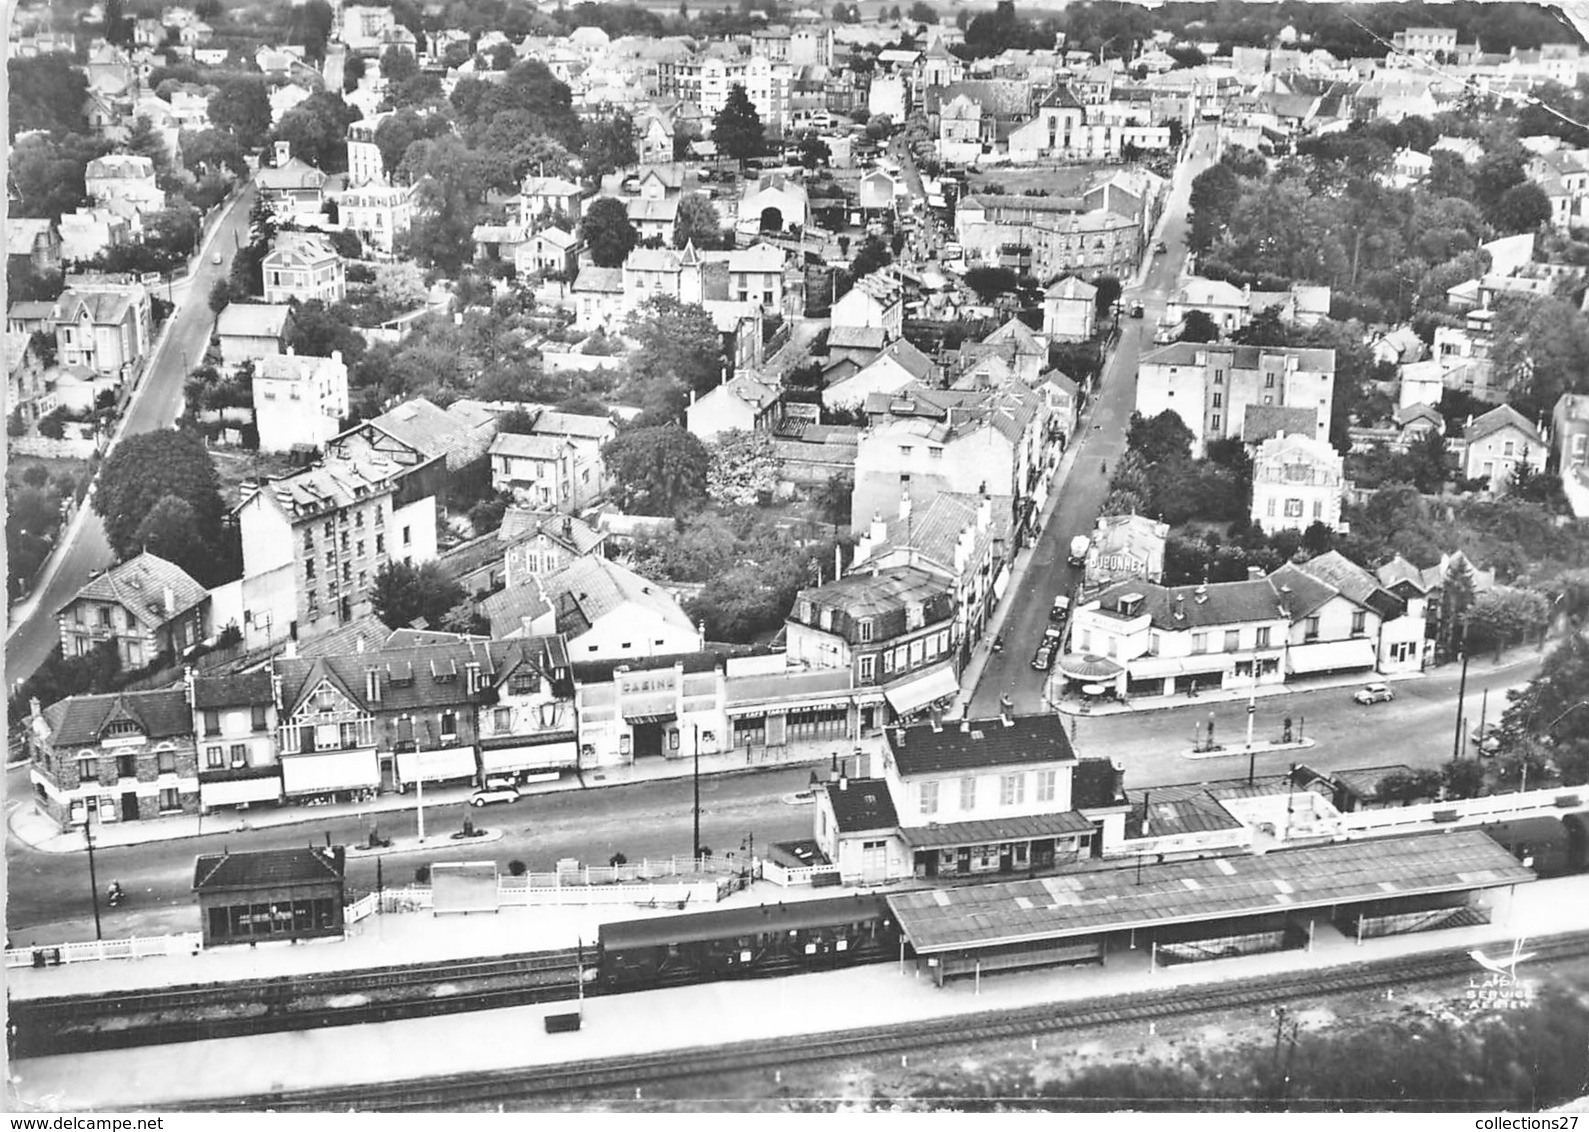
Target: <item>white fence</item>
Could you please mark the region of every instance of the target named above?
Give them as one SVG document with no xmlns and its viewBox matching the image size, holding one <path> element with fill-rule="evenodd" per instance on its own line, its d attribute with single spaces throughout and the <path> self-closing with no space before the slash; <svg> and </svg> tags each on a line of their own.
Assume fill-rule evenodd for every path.
<svg viewBox="0 0 1589 1132">
<path fill-rule="evenodd" d="M 379 901 L 377 894 L 371 893 L 345 906 L 344 925 L 350 925 L 358 922 L 376 912 Z"/>
<path fill-rule="evenodd" d="M 59 965 L 68 963 L 114 959 L 132 959 L 149 957 L 192 956 L 202 949 L 202 934 L 195 932 L 176 935 L 76 942 L 8 949 L 5 953 L 5 967 L 12 968 Z"/>
<path fill-rule="evenodd" d="M 1565 810 L 1582 807 L 1589 795 L 1589 787 L 1563 787 L 1558 788 L 1394 808 L 1357 811 L 1341 815 L 1342 826 L 1348 836 L 1383 835 L 1431 827 L 1457 827 L 1531 816 L 1553 816 Z"/>
<path fill-rule="evenodd" d="M 662 884 L 610 884 L 588 885 L 573 883 L 545 883 L 546 877 L 502 877 L 497 885 L 499 906 L 589 905 L 616 904 L 637 906 L 656 905 L 715 904 L 720 897 L 719 882 L 711 879 Z M 432 910 L 434 895 L 430 886 L 416 886 L 383 890 L 379 903 L 382 912 L 390 914 Z M 373 903 L 376 898 L 373 894 L 365 899 Z"/>
<path fill-rule="evenodd" d="M 799 885 L 811 885 L 823 883 L 838 884 L 840 876 L 839 868 L 834 865 L 784 867 L 773 861 L 767 860 L 761 863 L 761 877 L 784 887 Z"/>
</svg>

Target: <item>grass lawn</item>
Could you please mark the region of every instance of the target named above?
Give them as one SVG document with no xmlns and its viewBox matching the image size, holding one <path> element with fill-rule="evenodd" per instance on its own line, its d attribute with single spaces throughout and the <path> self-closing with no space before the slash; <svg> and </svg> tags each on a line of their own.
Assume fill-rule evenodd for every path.
<svg viewBox="0 0 1589 1132">
<path fill-rule="evenodd" d="M 43 467 L 52 482 L 69 474 L 75 482 L 80 482 L 88 475 L 89 463 L 85 460 L 70 458 L 47 458 L 12 454 L 7 464 L 6 481 L 8 487 L 18 486 L 24 482 L 22 476 L 27 469 L 37 466 Z"/>
</svg>

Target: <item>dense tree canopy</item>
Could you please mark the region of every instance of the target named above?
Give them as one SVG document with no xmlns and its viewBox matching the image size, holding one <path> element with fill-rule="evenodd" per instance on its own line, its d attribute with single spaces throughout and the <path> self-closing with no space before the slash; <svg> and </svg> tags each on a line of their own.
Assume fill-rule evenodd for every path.
<svg viewBox="0 0 1589 1132">
<path fill-rule="evenodd" d="M 245 77 L 227 81 L 210 97 L 208 105 L 209 120 L 213 128 L 230 132 L 245 150 L 253 150 L 262 144 L 271 130 L 272 118 L 268 86 L 262 78 Z"/>
<path fill-rule="evenodd" d="M 622 201 L 615 198 L 603 197 L 593 202 L 587 210 L 580 224 L 580 234 L 588 246 L 593 262 L 600 267 L 619 267 L 637 242 L 637 235 Z"/>
<path fill-rule="evenodd" d="M 436 562 L 426 562 L 416 566 L 392 559 L 377 571 L 371 593 L 372 606 L 377 617 L 390 628 L 409 626 L 422 619 L 427 627 L 436 627 L 466 595 L 461 587 L 447 576 Z"/>
<path fill-rule="evenodd" d="M 614 491 L 620 506 L 627 513 L 660 516 L 675 515 L 705 499 L 710 456 L 701 441 L 678 424 L 633 428 L 620 433 L 602 448 L 603 461 L 614 482 Z"/>
<path fill-rule="evenodd" d="M 283 115 L 272 135 L 277 139 L 289 142 L 294 156 L 329 173 L 345 171 L 346 165 L 346 128 L 360 117 L 358 110 L 344 102 L 339 93 L 321 91 L 314 94 Z"/>
<path fill-rule="evenodd" d="M 12 138 L 24 131 L 41 130 L 56 134 L 86 133 L 88 128 L 85 112 L 87 101 L 87 79 L 68 53 L 53 53 L 25 58 L 13 56 L 7 59 L 9 112 L 9 126 Z"/>
<path fill-rule="evenodd" d="M 125 436 L 103 463 L 93 501 L 94 511 L 101 517 L 109 544 L 118 557 L 127 558 L 139 552 L 138 531 L 157 506 L 171 496 L 187 504 L 191 511 L 193 528 L 208 547 L 218 544 L 224 507 L 219 492 L 219 477 L 205 444 L 196 434 L 169 429 Z M 169 515 L 170 503 L 163 510 Z"/>
<path fill-rule="evenodd" d="M 719 153 L 743 164 L 748 159 L 759 156 L 765 148 L 764 124 L 758 111 L 742 85 L 736 83 L 731 87 L 725 103 L 714 118 L 712 136 Z"/>
</svg>

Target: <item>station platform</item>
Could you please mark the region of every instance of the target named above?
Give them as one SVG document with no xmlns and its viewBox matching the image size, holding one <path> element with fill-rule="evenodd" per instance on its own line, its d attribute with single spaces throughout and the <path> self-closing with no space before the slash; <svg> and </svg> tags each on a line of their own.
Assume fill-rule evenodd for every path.
<svg viewBox="0 0 1589 1132">
<path fill-rule="evenodd" d="M 370 916 L 349 927 L 345 938 L 216 947 L 192 955 L 80 962 L 42 968 L 14 968 L 5 973 L 11 999 L 23 1000 L 359 970 L 368 968 L 595 946 L 602 923 L 677 915 L 682 912 L 727 909 L 827 898 L 850 890 L 804 886 L 784 888 L 765 880 L 714 903 L 681 910 L 676 902 L 649 907 L 630 904 L 507 906 L 494 913 L 434 914 L 427 910 Z"/>
<path fill-rule="evenodd" d="M 548 1011 L 565 1012 L 568 1003 L 205 1042 L 201 1073 L 172 1074 L 172 1064 L 192 1062 L 186 1051 L 159 1046 L 31 1059 L 12 1063 L 8 1092 L 13 1111 L 126 1110 L 252 1094 L 597 1059 L 911 1021 L 1167 987 L 1204 985 L 1236 978 L 1345 966 L 1422 952 L 1489 946 L 1493 952 L 1518 938 L 1587 930 L 1582 909 L 1589 906 L 1589 876 L 1576 876 L 1500 890 L 1492 898 L 1494 921 L 1487 925 L 1371 940 L 1359 945 L 1321 924 L 1312 951 L 1290 951 L 1149 970 L 1150 958 L 1141 950 L 1111 956 L 1108 966 L 1037 971 L 955 982 L 941 989 L 913 967 L 885 964 L 831 973 L 705 985 L 584 1000 L 584 1028 L 574 1033 L 546 1034 L 541 1020 Z"/>
</svg>

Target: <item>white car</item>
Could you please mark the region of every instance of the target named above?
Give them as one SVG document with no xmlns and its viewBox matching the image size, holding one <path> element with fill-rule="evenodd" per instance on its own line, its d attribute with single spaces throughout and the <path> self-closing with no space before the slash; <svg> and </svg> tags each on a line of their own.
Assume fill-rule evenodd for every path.
<svg viewBox="0 0 1589 1132">
<path fill-rule="evenodd" d="M 1353 699 L 1357 704 L 1368 705 L 1376 703 L 1393 701 L 1395 697 L 1393 690 L 1383 683 L 1369 684 L 1358 691 L 1353 695 Z"/>
<path fill-rule="evenodd" d="M 518 790 L 512 787 L 491 787 L 475 791 L 468 800 L 470 805 L 477 808 L 490 804 L 517 802 L 521 796 Z"/>
</svg>

